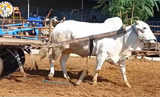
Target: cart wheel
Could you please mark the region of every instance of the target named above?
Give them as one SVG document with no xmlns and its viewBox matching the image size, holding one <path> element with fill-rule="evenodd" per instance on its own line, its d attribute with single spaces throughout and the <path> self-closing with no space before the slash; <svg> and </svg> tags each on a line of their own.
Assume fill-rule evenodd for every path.
<svg viewBox="0 0 160 97">
<path fill-rule="evenodd" d="M 23 65 L 24 65 L 25 61 L 25 55 L 23 50 L 19 48 L 18 50 L 17 48 L 18 53 L 20 57 L 20 59 Z"/>
<path fill-rule="evenodd" d="M 2 57 L 4 65 L 4 69 L 2 73 L 2 76 L 5 76 L 13 72 L 18 68 L 18 64 L 16 60 L 12 54 L 6 50 L 5 52 L 4 50 L 5 53 Z"/>
<path fill-rule="evenodd" d="M 0 76 L 1 78 L 4 67 L 3 64 L 4 66 L 2 58 L 0 58 Z"/>
<path fill-rule="evenodd" d="M 17 60 L 16 60 L 14 55 L 11 55 L 13 54 L 6 49 L 7 48 L 3 48 L 1 49 L 0 50 L 0 76 L 2 76 L 2 77 L 10 74 L 17 70 L 17 69 L 19 66 Z M 8 48 L 8 49 L 14 53 L 16 51 L 17 51 L 20 57 L 20 60 L 23 65 L 24 65 L 25 61 L 25 55 L 22 49 L 18 48 L 14 49 L 16 48 Z"/>
</svg>

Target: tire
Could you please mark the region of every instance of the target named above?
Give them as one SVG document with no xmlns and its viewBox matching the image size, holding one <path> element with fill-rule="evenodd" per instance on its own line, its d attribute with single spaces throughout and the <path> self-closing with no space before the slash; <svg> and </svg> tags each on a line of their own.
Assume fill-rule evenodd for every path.
<svg viewBox="0 0 160 97">
<path fill-rule="evenodd" d="M 12 54 L 6 50 L 5 53 L 6 54 L 2 56 L 2 58 L 4 62 L 4 69 L 2 75 L 3 76 L 9 75 L 11 73 L 15 71 L 16 71 L 17 67 L 18 69 L 18 64 L 14 57 L 13 55 L 12 57 Z"/>
<path fill-rule="evenodd" d="M 1 49 L 0 53 L 1 51 L 1 53 L 4 52 L 4 54 L 0 56 L 1 59 L 2 57 L 3 64 L 3 65 L 1 65 L 2 62 L 0 62 L 0 72 L 2 71 L 1 75 L 4 76 L 8 75 L 16 71 L 19 66 L 17 61 L 13 55 L 5 49 Z M 22 49 L 18 48 L 11 48 L 10 50 L 14 52 L 16 50 L 18 53 L 20 57 L 21 62 L 24 66 L 25 60 L 25 55 Z M 2 70 L 1 71 L 1 66 L 2 66 L 4 66 L 2 68 L 4 69 Z"/>
<path fill-rule="evenodd" d="M 2 58 L 0 58 L 0 76 L 1 78 L 4 68 L 4 66 Z"/>
</svg>

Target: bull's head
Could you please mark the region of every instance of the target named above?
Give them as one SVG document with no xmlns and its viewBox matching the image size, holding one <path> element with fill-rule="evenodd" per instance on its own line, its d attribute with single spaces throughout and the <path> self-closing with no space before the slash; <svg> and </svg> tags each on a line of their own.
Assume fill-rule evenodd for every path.
<svg viewBox="0 0 160 97">
<path fill-rule="evenodd" d="M 139 39 L 145 41 L 149 42 L 150 43 L 155 43 L 156 42 L 156 38 L 150 28 L 149 25 L 142 21 L 136 21 L 135 25 L 135 29 Z"/>
</svg>

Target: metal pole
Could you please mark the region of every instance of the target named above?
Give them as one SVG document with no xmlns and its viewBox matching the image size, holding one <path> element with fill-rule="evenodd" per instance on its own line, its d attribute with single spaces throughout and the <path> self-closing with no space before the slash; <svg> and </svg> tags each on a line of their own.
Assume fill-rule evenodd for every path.
<svg viewBox="0 0 160 97">
<path fill-rule="evenodd" d="M 30 4 L 29 0 L 28 1 L 28 19 L 30 15 L 30 5 L 29 2 Z"/>
<path fill-rule="evenodd" d="M 83 5 L 84 1 L 82 0 L 81 1 L 81 21 L 83 21 L 83 15 L 84 3 Z"/>
<path fill-rule="evenodd" d="M 39 15 L 39 8 L 37 8 L 36 13 L 38 17 Z"/>
<path fill-rule="evenodd" d="M 81 9 L 82 8 L 83 9 L 84 8 L 83 1 L 83 0 L 82 1 Z"/>
</svg>

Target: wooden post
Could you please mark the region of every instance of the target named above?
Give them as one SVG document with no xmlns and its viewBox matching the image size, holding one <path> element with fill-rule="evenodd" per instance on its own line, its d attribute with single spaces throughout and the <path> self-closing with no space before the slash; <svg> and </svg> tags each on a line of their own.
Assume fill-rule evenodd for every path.
<svg viewBox="0 0 160 97">
<path fill-rule="evenodd" d="M 51 34 L 53 26 L 52 22 L 53 23 L 52 19 L 51 18 L 49 25 L 49 41 L 51 41 Z"/>
</svg>

